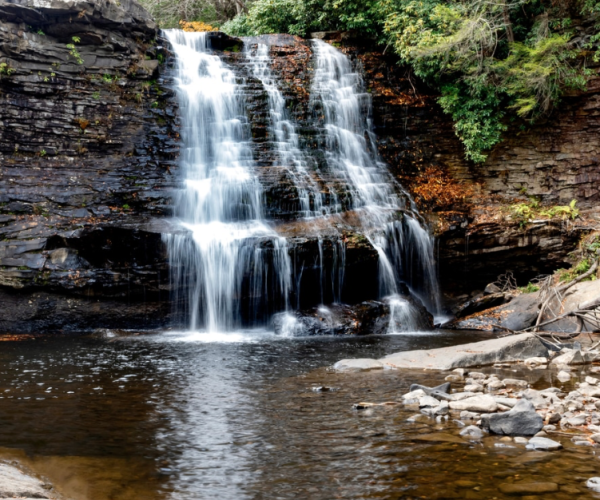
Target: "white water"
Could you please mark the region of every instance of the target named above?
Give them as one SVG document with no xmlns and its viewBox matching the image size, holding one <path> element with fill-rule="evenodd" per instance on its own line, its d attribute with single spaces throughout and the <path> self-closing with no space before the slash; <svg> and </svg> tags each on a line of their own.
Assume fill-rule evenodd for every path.
<svg viewBox="0 0 600 500">
<path fill-rule="evenodd" d="M 428 234 L 414 218 L 406 214 L 402 221 L 396 220 L 397 214 L 407 203 L 396 194 L 396 183 L 384 164 L 379 161 L 370 119 L 371 109 L 370 95 L 364 91 L 362 77 L 353 69 L 348 57 L 330 45 L 320 40 L 315 40 L 313 45 L 316 58 L 316 66 L 311 97 L 321 101 L 324 113 L 324 123 L 327 137 L 326 156 L 329 169 L 343 175 L 351 195 L 351 207 L 359 212 L 364 232 L 379 254 L 380 272 L 380 294 L 392 297 L 391 302 L 398 313 L 405 318 L 407 306 L 398 300 L 398 281 L 403 280 L 436 316 L 441 312 L 432 242 Z M 393 331 L 397 322 L 392 319 L 389 326 Z M 419 279 L 423 279 L 427 282 L 421 286 Z"/>
<path fill-rule="evenodd" d="M 217 55 L 210 54 L 205 33 L 187 33 L 177 30 L 167 30 L 166 34 L 176 55 L 177 65 L 177 89 L 180 101 L 182 150 L 181 161 L 184 184 L 176 203 L 176 214 L 187 233 L 167 236 L 175 291 L 184 293 L 190 330 L 203 328 L 210 332 L 227 332 L 242 324 L 242 302 L 245 295 L 250 303 L 248 312 L 249 320 L 260 321 L 262 310 L 287 306 L 291 281 L 291 271 L 285 239 L 280 237 L 262 221 L 261 187 L 253 173 L 254 165 L 248 139 L 248 126 L 235 76 Z"/>
</svg>

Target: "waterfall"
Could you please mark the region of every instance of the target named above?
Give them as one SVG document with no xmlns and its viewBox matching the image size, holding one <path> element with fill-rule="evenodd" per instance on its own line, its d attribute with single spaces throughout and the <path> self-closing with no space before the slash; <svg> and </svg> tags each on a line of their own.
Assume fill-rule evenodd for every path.
<svg viewBox="0 0 600 500">
<path fill-rule="evenodd" d="M 396 190 L 397 184 L 384 163 L 379 160 L 371 122 L 371 96 L 365 91 L 361 75 L 353 69 L 349 58 L 327 43 L 316 39 L 313 46 L 316 59 L 316 65 L 311 96 L 315 106 L 321 105 L 326 139 L 325 158 L 329 169 L 343 176 L 350 198 L 350 208 L 356 210 L 360 217 L 363 231 L 379 254 L 381 295 L 391 296 L 392 308 L 406 316 L 406 311 L 398 306 L 398 282 L 405 282 L 433 313 L 439 316 L 441 312 L 438 286 L 431 239 L 415 218 L 407 213 L 399 221 L 398 214 L 407 204 L 409 197 L 405 193 L 402 200 Z M 395 323 L 392 319 L 391 330 Z"/>
<path fill-rule="evenodd" d="M 177 69 L 176 82 L 181 114 L 181 163 L 183 186 L 175 202 L 176 215 L 183 232 L 166 236 L 174 288 L 177 293 L 184 293 L 185 314 L 190 329 L 203 328 L 210 332 L 228 331 L 241 327 L 243 315 L 250 323 L 264 321 L 269 312 L 287 308 L 291 284 L 291 268 L 285 239 L 278 236 L 263 220 L 261 186 L 254 174 L 254 164 L 249 142 L 249 129 L 235 75 L 217 56 L 211 53 L 206 33 L 187 33 L 177 30 L 166 30 L 166 35 L 176 56 Z"/>
</svg>

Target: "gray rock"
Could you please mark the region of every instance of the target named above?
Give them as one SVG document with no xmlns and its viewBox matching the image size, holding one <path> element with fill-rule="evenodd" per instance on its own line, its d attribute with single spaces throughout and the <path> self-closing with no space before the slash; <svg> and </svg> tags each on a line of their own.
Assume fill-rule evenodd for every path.
<svg viewBox="0 0 600 500">
<path fill-rule="evenodd" d="M 493 397 L 486 395 L 481 395 L 457 401 L 453 401 L 449 403 L 450 408 L 454 410 L 464 410 L 474 412 L 495 412 L 497 409 L 497 404 Z"/>
<path fill-rule="evenodd" d="M 571 426 L 575 427 L 576 426 L 581 426 L 586 424 L 587 420 L 586 416 L 584 415 L 579 415 L 574 417 L 568 418 L 567 423 Z"/>
<path fill-rule="evenodd" d="M 484 435 L 483 431 L 478 427 L 473 425 L 470 425 L 461 430 L 460 435 L 464 437 L 467 437 L 471 439 L 477 440 L 481 439 Z"/>
<path fill-rule="evenodd" d="M 562 448 L 562 445 L 560 443 L 545 437 L 535 437 L 530 439 L 527 445 L 528 450 L 529 449 L 543 451 L 552 451 L 557 450 Z"/>
<path fill-rule="evenodd" d="M 378 369 L 383 369 L 384 367 L 382 363 L 374 359 L 364 358 L 360 358 L 358 359 L 345 359 L 337 362 L 333 367 L 335 370 L 342 371 L 358 371 Z"/>
<path fill-rule="evenodd" d="M 543 408 L 548 406 L 546 399 L 537 391 L 533 389 L 528 389 L 521 392 L 520 395 L 523 398 L 529 400 L 533 404 L 536 409 Z"/>
<path fill-rule="evenodd" d="M 492 365 L 497 362 L 514 361 L 523 360 L 532 357 L 544 357 L 548 355 L 547 349 L 539 339 L 530 334 L 525 333 L 518 335 L 457 346 L 436 349 L 401 352 L 384 357 L 380 361 L 393 367 L 400 368 L 413 368 L 449 370 L 459 367 L 466 367 Z"/>
<path fill-rule="evenodd" d="M 491 415 L 489 419 L 489 428 L 492 433 L 512 436 L 525 435 L 534 435 L 542 429 L 543 425 L 543 420 L 541 416 L 536 413 L 533 405 L 529 400 L 522 399 L 509 411 L 504 413 Z"/>
<path fill-rule="evenodd" d="M 503 397 L 497 396 L 493 396 L 494 400 L 499 404 L 501 404 L 510 408 L 514 407 L 518 401 L 518 399 L 514 398 Z"/>
<path fill-rule="evenodd" d="M 567 352 L 563 353 L 560 355 L 552 359 L 551 364 L 554 365 L 568 365 L 566 366 L 585 364 L 586 362 L 583 357 L 581 351 L 577 350 L 568 350 Z"/>
</svg>

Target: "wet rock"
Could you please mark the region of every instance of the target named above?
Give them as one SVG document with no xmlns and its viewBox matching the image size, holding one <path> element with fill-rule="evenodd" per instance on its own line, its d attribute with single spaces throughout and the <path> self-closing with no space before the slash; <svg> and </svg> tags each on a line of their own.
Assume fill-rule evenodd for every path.
<svg viewBox="0 0 600 500">
<path fill-rule="evenodd" d="M 600 493 L 600 477 L 592 477 L 586 481 L 586 486 L 593 491 Z"/>
<path fill-rule="evenodd" d="M 463 345 L 437 349 L 401 352 L 387 356 L 381 359 L 382 363 L 399 368 L 419 368 L 445 370 L 450 370 L 457 367 L 463 367 L 491 365 L 499 361 L 516 361 L 534 357 L 540 357 L 547 356 L 547 348 L 534 336 L 530 334 L 521 334 L 508 337 Z"/>
<path fill-rule="evenodd" d="M 566 382 L 571 379 L 571 375 L 567 372 L 563 370 L 561 370 L 557 375 L 557 379 L 562 382 Z"/>
<path fill-rule="evenodd" d="M 448 404 L 452 410 L 465 410 L 471 412 L 495 412 L 497 409 L 497 403 L 491 396 L 485 395 L 472 397 L 458 401 L 452 401 Z"/>
<path fill-rule="evenodd" d="M 409 389 L 410 393 L 417 390 L 422 390 L 425 394 L 430 395 L 434 393 L 443 393 L 448 394 L 450 390 L 451 386 L 450 381 L 435 387 L 430 388 L 419 384 L 412 384 Z"/>
<path fill-rule="evenodd" d="M 519 444 L 526 444 L 530 441 L 528 440 L 530 439 L 523 437 L 518 436 L 514 438 L 514 442 L 518 443 Z"/>
<path fill-rule="evenodd" d="M 491 415 L 489 418 L 489 425 L 490 433 L 513 436 L 524 435 L 534 435 L 542 429 L 543 425 L 543 420 L 541 416 L 536 413 L 533 405 L 530 401 L 522 399 L 509 411 L 504 413 Z"/>
<path fill-rule="evenodd" d="M 469 439 L 477 440 L 481 439 L 484 435 L 483 431 L 478 427 L 473 425 L 470 425 L 461 430 L 460 434 L 461 436 L 471 438 Z"/>
<path fill-rule="evenodd" d="M 445 379 L 443 379 L 449 382 L 461 382 L 463 379 L 463 377 L 457 374 L 453 374 L 446 376 Z"/>
<path fill-rule="evenodd" d="M 289 323 L 290 313 L 294 320 L 292 332 L 294 336 L 384 334 L 389 333 L 391 326 L 390 305 L 384 302 L 371 300 L 362 302 L 356 305 L 336 304 L 315 307 L 311 309 L 277 314 L 272 318 L 275 334 L 287 333 Z M 411 303 L 416 329 L 424 329 L 429 328 L 433 325 L 431 316 L 421 304 L 417 304 L 414 299 L 407 299 Z M 403 330 L 403 325 L 394 320 L 393 328 Z"/>
<path fill-rule="evenodd" d="M 378 369 L 383 369 L 383 365 L 378 361 L 374 359 L 364 358 L 359 359 L 352 359 L 342 360 L 336 363 L 333 368 L 339 371 L 362 371 Z"/>
<path fill-rule="evenodd" d="M 507 293 L 501 292 L 491 294 L 487 294 L 483 296 L 475 298 L 463 304 L 454 310 L 452 311 L 455 317 L 460 319 L 478 312 L 510 302 L 513 298 L 513 296 Z"/>
<path fill-rule="evenodd" d="M 510 378 L 507 378 L 502 381 L 506 387 L 524 387 L 524 388 L 528 386 L 527 382 L 523 380 L 514 379 Z"/>
<path fill-rule="evenodd" d="M 540 482 L 538 483 L 504 483 L 499 486 L 499 490 L 503 493 L 509 495 L 538 495 L 557 492 L 558 490 L 558 484 L 549 482 Z"/>
</svg>

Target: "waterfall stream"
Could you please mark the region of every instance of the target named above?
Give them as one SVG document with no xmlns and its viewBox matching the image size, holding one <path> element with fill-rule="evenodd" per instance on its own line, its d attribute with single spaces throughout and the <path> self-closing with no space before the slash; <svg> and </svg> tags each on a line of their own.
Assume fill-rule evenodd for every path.
<svg viewBox="0 0 600 500">
<path fill-rule="evenodd" d="M 272 313 L 288 309 L 292 293 L 298 297 L 303 266 L 292 265 L 286 239 L 278 235 L 264 218 L 262 187 L 257 178 L 249 124 L 245 113 L 243 88 L 232 69 L 210 50 L 208 34 L 166 30 L 166 35 L 176 56 L 176 87 L 180 101 L 182 146 L 181 151 L 182 186 L 175 200 L 175 215 L 182 231 L 166 236 L 175 300 L 190 330 L 204 329 L 210 332 L 231 331 L 247 325 L 266 324 Z M 344 54 L 322 41 L 314 41 L 315 68 L 311 92 L 311 101 L 316 110 L 321 105 L 325 141 L 324 154 L 329 175 L 346 185 L 348 209 L 357 213 L 362 232 L 379 254 L 380 297 L 386 297 L 392 313 L 389 330 L 412 328 L 411 305 L 399 295 L 399 284 L 404 283 L 435 315 L 440 313 L 439 295 L 431 239 L 415 218 L 419 215 L 404 208 L 411 203 L 379 158 L 370 120 L 371 102 L 361 77 Z M 297 191 L 301 217 L 308 221 L 340 216 L 340 203 L 325 204 L 324 190 L 314 172 L 307 168 L 310 152 L 301 149 L 296 126 L 286 109 L 284 97 L 272 72 L 268 44 L 248 44 L 244 55 L 252 77 L 260 81 L 268 97 L 269 137 L 275 153 L 275 164 L 286 169 Z M 346 260 L 345 239 L 329 241 L 333 268 L 326 271 L 324 263 L 324 239 L 318 236 L 318 289 L 313 292 L 324 302 L 326 285 L 330 286 L 334 302 L 341 302 Z M 338 194 L 329 186 L 329 200 L 338 200 Z"/>
<path fill-rule="evenodd" d="M 250 320 L 255 319 L 261 310 L 271 310 L 270 301 L 286 307 L 290 289 L 290 263 L 285 239 L 280 237 L 263 222 L 261 187 L 254 174 L 254 164 L 250 147 L 247 121 L 234 73 L 208 49 L 206 34 L 167 30 L 166 34 L 176 55 L 177 65 L 177 87 L 182 118 L 181 136 L 184 144 L 181 155 L 184 184 L 176 203 L 176 214 L 187 233 L 167 236 L 175 291 L 188 294 L 184 299 L 188 309 L 189 329 L 204 327 L 210 332 L 228 331 L 242 326 L 242 303 L 244 296 L 248 297 Z"/>
<path fill-rule="evenodd" d="M 361 75 L 353 69 L 348 57 L 324 41 L 315 40 L 313 44 L 316 61 L 316 68 L 313 82 L 312 97 L 322 103 L 326 136 L 326 157 L 329 168 L 344 175 L 351 198 L 351 207 L 359 213 L 364 232 L 379 255 L 380 273 L 380 295 L 391 297 L 392 318 L 396 312 L 402 310 L 401 316 L 404 320 L 407 314 L 406 309 L 399 306 L 402 301 L 398 296 L 398 282 L 405 282 L 414 294 L 419 297 L 433 314 L 439 317 L 441 313 L 440 297 L 431 239 L 415 218 L 407 213 L 399 220 L 397 214 L 407 204 L 408 194 L 402 193 L 404 200 L 398 195 L 399 187 L 384 164 L 379 160 L 370 118 L 372 109 L 370 96 L 365 90 Z"/>
</svg>

